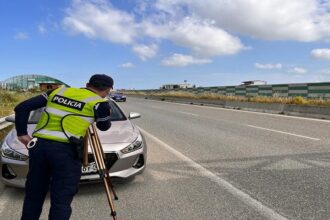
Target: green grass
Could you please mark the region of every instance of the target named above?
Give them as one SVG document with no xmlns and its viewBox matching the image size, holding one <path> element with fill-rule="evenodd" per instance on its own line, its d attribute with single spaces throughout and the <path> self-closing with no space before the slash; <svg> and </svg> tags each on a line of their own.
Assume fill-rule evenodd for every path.
<svg viewBox="0 0 330 220">
<path fill-rule="evenodd" d="M 208 92 L 200 93 L 196 94 L 191 92 L 177 91 L 152 92 L 130 91 L 125 91 L 125 94 L 129 95 L 133 95 L 157 97 L 173 97 L 180 98 L 201 99 L 219 100 L 234 101 L 249 102 L 266 103 L 273 103 L 290 104 L 310 106 L 330 106 L 330 99 L 324 99 L 320 98 L 316 99 L 300 97 L 301 96 L 293 97 L 281 97 L 273 96 L 275 97 L 261 96 L 250 97 L 238 96 L 228 96 L 215 93 Z"/>
</svg>

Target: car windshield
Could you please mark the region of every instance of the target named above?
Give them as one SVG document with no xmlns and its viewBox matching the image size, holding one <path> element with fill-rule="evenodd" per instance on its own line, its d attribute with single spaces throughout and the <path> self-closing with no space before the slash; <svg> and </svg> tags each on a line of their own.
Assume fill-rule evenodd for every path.
<svg viewBox="0 0 330 220">
<path fill-rule="evenodd" d="M 117 105 L 116 103 L 110 100 L 108 101 L 111 109 L 111 121 L 117 121 L 126 120 L 126 116 L 125 115 Z"/>
<path fill-rule="evenodd" d="M 111 116 L 110 114 L 111 120 L 112 121 L 118 121 L 125 120 L 127 119 L 123 112 L 121 110 L 117 105 L 117 104 L 110 100 L 108 102 L 110 106 L 111 110 Z M 32 123 L 37 123 L 39 119 L 44 108 L 41 108 L 34 111 L 30 114 L 29 122 Z"/>
</svg>

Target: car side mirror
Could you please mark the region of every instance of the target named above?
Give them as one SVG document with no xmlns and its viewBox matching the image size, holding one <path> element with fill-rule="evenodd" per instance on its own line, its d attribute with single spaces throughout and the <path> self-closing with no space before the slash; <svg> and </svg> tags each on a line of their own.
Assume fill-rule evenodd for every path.
<svg viewBox="0 0 330 220">
<path fill-rule="evenodd" d="M 129 119 L 134 119 L 142 117 L 141 116 L 141 114 L 134 112 L 130 112 L 129 115 Z"/>
</svg>

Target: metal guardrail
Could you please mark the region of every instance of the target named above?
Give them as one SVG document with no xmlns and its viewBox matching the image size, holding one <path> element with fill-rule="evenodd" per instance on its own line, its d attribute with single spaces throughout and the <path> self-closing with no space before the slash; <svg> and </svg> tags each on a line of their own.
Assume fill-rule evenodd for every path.
<svg viewBox="0 0 330 220">
<path fill-rule="evenodd" d="M 8 122 L 5 120 L 8 116 L 4 116 L 6 117 L 0 118 L 0 131 L 3 129 L 8 127 L 13 124 L 12 122 Z M 14 114 L 10 115 L 9 116 L 14 116 Z"/>
</svg>

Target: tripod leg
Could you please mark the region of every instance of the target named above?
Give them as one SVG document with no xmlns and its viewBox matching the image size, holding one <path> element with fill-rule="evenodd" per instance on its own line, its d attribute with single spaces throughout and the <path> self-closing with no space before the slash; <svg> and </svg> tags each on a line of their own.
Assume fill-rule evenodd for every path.
<svg viewBox="0 0 330 220">
<path fill-rule="evenodd" d="M 111 211 L 111 215 L 115 220 L 116 218 L 116 214 L 111 196 L 110 189 L 114 195 L 118 200 L 118 198 L 111 187 L 110 176 L 108 171 L 105 166 L 104 159 L 101 154 L 100 151 L 101 146 L 99 141 L 98 143 L 96 137 L 97 133 L 93 132 L 93 130 L 89 130 L 90 133 L 89 138 L 94 156 L 95 161 L 98 169 L 100 173 L 100 176 L 103 180 L 108 201 Z"/>
<path fill-rule="evenodd" d="M 88 145 L 89 135 L 88 132 L 84 138 L 83 154 L 83 163 L 82 163 L 84 167 L 88 166 Z"/>
<path fill-rule="evenodd" d="M 114 218 L 112 219 L 116 219 L 116 211 L 114 209 L 114 205 L 112 201 L 110 192 L 109 185 L 108 186 L 106 178 L 103 178 L 105 188 L 108 200 L 108 202 L 110 206 L 111 212 L 111 216 Z"/>
<path fill-rule="evenodd" d="M 105 155 L 101 144 L 100 141 L 99 137 L 98 137 L 96 128 L 94 124 L 90 127 L 92 127 L 92 131 L 94 135 L 95 139 L 95 147 L 98 152 L 99 157 L 102 157 L 103 160 L 102 160 L 104 164 L 105 157 Z M 110 177 L 109 172 L 105 166 L 105 164 L 103 167 L 103 168 L 106 174 L 108 183 L 112 192 L 114 196 L 115 200 L 118 200 L 118 197 L 116 193 L 113 188 L 113 186 L 111 182 L 111 178 Z M 101 158 L 100 159 L 101 161 Z"/>
<path fill-rule="evenodd" d="M 118 200 L 119 199 L 114 189 L 112 188 L 114 188 L 112 184 L 110 179 L 110 175 L 108 173 L 106 176 L 106 179 L 111 190 L 114 196 L 115 200 Z"/>
</svg>

